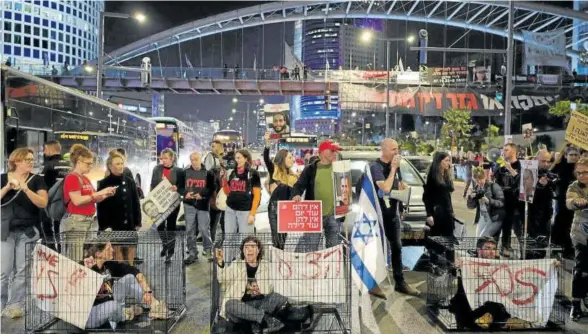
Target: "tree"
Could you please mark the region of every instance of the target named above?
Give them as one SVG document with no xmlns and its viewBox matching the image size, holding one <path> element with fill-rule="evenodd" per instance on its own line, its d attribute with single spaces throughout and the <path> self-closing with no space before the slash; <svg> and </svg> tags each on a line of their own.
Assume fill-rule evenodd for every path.
<svg viewBox="0 0 588 334">
<path fill-rule="evenodd" d="M 444 124 L 441 130 L 442 144 L 446 147 L 450 148 L 454 145 L 458 147 L 468 147 L 468 141 L 471 136 L 471 130 L 473 126 L 469 123 L 471 116 L 471 112 L 466 110 L 449 109 L 444 112 L 443 116 L 445 120 Z"/>
<path fill-rule="evenodd" d="M 572 102 L 569 100 L 563 100 L 557 102 L 551 106 L 550 105 L 549 114 L 560 117 L 564 117 L 564 122 L 566 125 L 569 120 L 572 112 L 571 107 Z M 576 100 L 576 111 L 588 116 L 588 104 L 580 103 L 580 100 Z"/>
<path fill-rule="evenodd" d="M 417 153 L 420 155 L 429 156 L 435 149 L 435 147 L 429 143 L 425 142 L 423 142 L 419 144 L 417 148 Z"/>
</svg>

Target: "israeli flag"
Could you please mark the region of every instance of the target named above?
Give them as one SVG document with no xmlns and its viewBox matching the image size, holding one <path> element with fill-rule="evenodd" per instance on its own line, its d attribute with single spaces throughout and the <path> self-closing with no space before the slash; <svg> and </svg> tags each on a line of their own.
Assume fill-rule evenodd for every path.
<svg viewBox="0 0 588 334">
<path fill-rule="evenodd" d="M 358 204 L 359 208 L 352 231 L 351 238 L 351 263 L 353 267 L 352 274 L 353 280 L 362 293 L 366 293 L 387 278 L 386 259 L 385 254 L 388 254 L 388 245 L 385 238 L 382 213 L 377 198 L 369 166 L 368 166 L 363 176 L 362 181 L 361 191 Z"/>
</svg>

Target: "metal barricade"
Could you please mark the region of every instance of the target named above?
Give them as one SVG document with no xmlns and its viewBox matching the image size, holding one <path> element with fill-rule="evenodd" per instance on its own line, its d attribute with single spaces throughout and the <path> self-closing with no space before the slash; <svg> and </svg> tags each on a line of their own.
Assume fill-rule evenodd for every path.
<svg viewBox="0 0 588 334">
<path fill-rule="evenodd" d="M 512 241 L 510 256 L 506 258 L 499 253 L 500 245 L 486 239 L 467 237 L 458 242 L 444 237 L 430 237 L 428 249 L 433 255 L 435 264 L 427 277 L 427 290 L 426 305 L 430 315 L 448 330 L 520 330 L 524 331 L 544 329 L 554 330 L 565 329 L 570 301 L 566 294 L 566 285 L 568 278 L 560 261 L 561 247 L 528 238 L 525 245 L 514 237 Z M 523 249 L 527 250 L 523 261 Z"/>
<path fill-rule="evenodd" d="M 180 232 L 158 232 L 151 230 L 136 232 L 127 231 L 82 233 L 74 232 L 60 235 L 62 255 L 37 242 L 25 245 L 28 256 L 25 285 L 25 330 L 30 333 L 122 332 L 130 333 L 151 332 L 169 333 L 186 311 L 186 288 L 184 258 L 184 235 Z M 162 240 L 167 240 L 168 249 L 175 245 L 175 252 L 169 256 L 162 256 Z M 78 250 L 83 251 L 83 261 L 74 261 L 65 255 L 78 257 Z M 135 254 L 144 260 L 135 263 Z"/>
<path fill-rule="evenodd" d="M 302 235 L 290 232 L 283 243 L 283 250 L 273 247 L 271 233 L 258 233 L 252 236 L 226 234 L 223 243 L 215 245 L 215 254 L 222 249 L 224 263 L 220 267 L 216 256 L 212 263 L 211 274 L 211 333 L 248 333 L 256 327 L 263 328 L 273 324 L 275 329 L 276 320 L 285 326 L 279 329 L 279 333 L 294 333 L 302 331 L 310 333 L 351 333 L 351 266 L 348 246 L 343 240 L 340 245 L 326 249 L 321 234 Z M 254 280 L 248 279 L 247 269 L 252 270 L 246 263 L 251 255 L 250 246 L 256 244 L 261 253 L 257 271 Z"/>
</svg>

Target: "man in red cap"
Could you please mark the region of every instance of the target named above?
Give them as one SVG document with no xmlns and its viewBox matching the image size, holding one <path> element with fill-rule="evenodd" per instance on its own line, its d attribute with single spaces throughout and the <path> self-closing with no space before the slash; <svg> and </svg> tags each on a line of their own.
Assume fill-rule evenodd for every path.
<svg viewBox="0 0 588 334">
<path fill-rule="evenodd" d="M 326 248 L 332 247 L 339 244 L 340 225 L 335 218 L 334 185 L 332 163 L 337 160 L 337 152 L 342 149 L 333 142 L 326 140 L 319 145 L 319 159 L 305 167 L 297 182 L 294 186 L 292 201 L 300 201 L 303 193 L 305 193 L 305 200 L 317 200 L 322 201 L 323 228 L 325 237 Z M 310 251 L 307 246 L 318 247 L 318 240 L 314 240 L 315 234 L 305 234 L 301 239 L 299 246 L 304 247 L 304 251 Z"/>
</svg>

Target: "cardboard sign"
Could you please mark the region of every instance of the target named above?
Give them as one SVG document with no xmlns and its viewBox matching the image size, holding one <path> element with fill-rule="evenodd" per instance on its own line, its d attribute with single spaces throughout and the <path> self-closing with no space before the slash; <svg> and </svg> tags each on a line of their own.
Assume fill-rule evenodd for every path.
<svg viewBox="0 0 588 334">
<path fill-rule="evenodd" d="M 142 229 L 150 227 L 155 228 L 169 216 L 173 210 L 174 210 L 179 206 L 181 201 L 179 194 L 171 189 L 172 185 L 165 177 L 154 189 L 150 191 L 147 197 L 141 201 L 142 219 Z"/>
<path fill-rule="evenodd" d="M 578 112 L 574 111 L 569 121 L 566 131 L 565 136 L 565 140 L 573 145 L 585 150 L 588 150 L 588 116 L 582 114 Z"/>
<path fill-rule="evenodd" d="M 282 138 L 289 137 L 291 132 L 291 125 L 289 111 L 289 104 L 285 103 L 286 104 L 268 104 L 264 105 L 264 111 L 267 128 L 270 133 L 270 139 L 277 139 Z"/>
<path fill-rule="evenodd" d="M 278 206 L 278 212 L 277 216 L 278 220 L 278 233 L 322 233 L 322 201 L 302 201 L 298 202 L 290 201 L 279 201 Z"/>
<path fill-rule="evenodd" d="M 522 131 L 524 135 L 524 139 L 530 140 L 534 135 L 534 131 L 532 123 L 522 124 Z"/>
<path fill-rule="evenodd" d="M 520 189 L 519 198 L 520 201 L 526 201 L 533 204 L 533 199 L 536 186 L 538 179 L 538 160 L 521 160 L 521 173 L 519 191 Z"/>
<path fill-rule="evenodd" d="M 32 286 L 31 293 L 35 301 L 36 306 L 56 317 L 81 329 L 85 329 L 86 324 L 96 296 L 103 282 L 103 276 L 65 257 L 43 245 L 37 243 L 33 252 L 33 267 L 31 271 L 31 278 Z"/>
<path fill-rule="evenodd" d="M 338 218 L 344 217 L 350 210 L 352 202 L 352 194 L 351 171 L 351 165 L 349 160 L 345 160 L 343 161 L 336 161 L 332 163 L 333 177 L 333 182 L 334 190 L 333 188 L 334 197 L 335 217 Z"/>
</svg>

